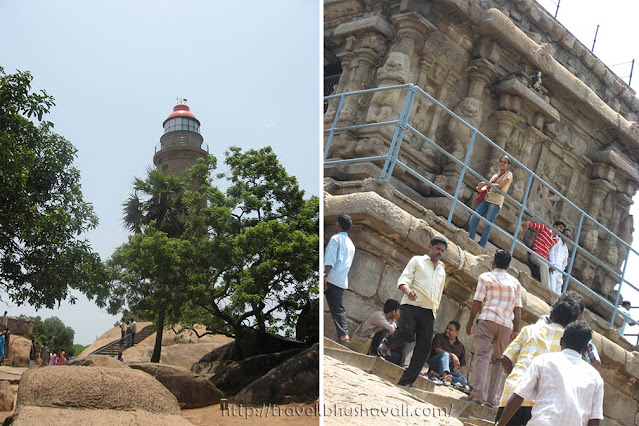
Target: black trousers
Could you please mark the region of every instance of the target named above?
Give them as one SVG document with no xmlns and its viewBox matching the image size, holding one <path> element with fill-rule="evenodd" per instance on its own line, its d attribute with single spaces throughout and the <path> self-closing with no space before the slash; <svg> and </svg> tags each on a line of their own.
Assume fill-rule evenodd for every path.
<svg viewBox="0 0 639 426">
<path fill-rule="evenodd" d="M 327 289 L 324 293 L 326 297 L 326 300 L 330 310 L 332 318 L 335 324 L 337 331 L 338 337 L 348 335 L 348 330 L 345 310 L 343 306 L 343 297 L 344 289 L 336 286 L 330 283 L 327 283 Z"/>
<path fill-rule="evenodd" d="M 412 384 L 418 377 L 430 353 L 432 342 L 434 326 L 434 318 L 432 310 L 406 304 L 402 304 L 400 308 L 401 315 L 398 321 L 398 326 L 396 331 L 391 335 L 387 341 L 387 346 L 391 349 L 391 353 L 401 353 L 406 343 L 416 342 L 415 346 L 409 366 L 405 371 L 399 381 L 397 385 L 405 385 Z"/>
<path fill-rule="evenodd" d="M 520 407 L 515 413 L 506 425 L 513 426 L 521 426 L 526 425 L 530 420 L 532 416 L 531 413 L 533 407 Z M 505 407 L 499 407 L 497 413 L 495 422 L 499 421 L 503 412 Z"/>
</svg>

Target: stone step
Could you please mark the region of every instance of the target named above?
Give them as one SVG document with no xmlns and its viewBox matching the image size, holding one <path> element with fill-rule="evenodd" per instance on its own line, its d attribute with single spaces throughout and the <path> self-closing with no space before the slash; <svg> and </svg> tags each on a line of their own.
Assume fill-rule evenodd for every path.
<svg viewBox="0 0 639 426">
<path fill-rule="evenodd" d="M 451 390 L 456 396 L 450 396 L 435 392 L 436 384 L 420 376 L 415 382 L 412 388 L 404 389 L 420 400 L 450 411 L 452 417 L 469 419 L 474 418 L 494 423 L 497 410 L 468 401 L 460 399 L 465 396 L 462 392 Z M 330 340 L 324 338 L 324 355 L 329 356 L 351 366 L 359 368 L 370 374 L 372 374 L 396 384 L 403 373 L 404 369 L 379 357 L 365 355 L 354 352 Z"/>
</svg>

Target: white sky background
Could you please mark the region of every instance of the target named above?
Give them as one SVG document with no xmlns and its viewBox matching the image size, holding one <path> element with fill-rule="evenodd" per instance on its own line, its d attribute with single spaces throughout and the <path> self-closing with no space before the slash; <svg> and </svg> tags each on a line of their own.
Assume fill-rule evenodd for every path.
<svg viewBox="0 0 639 426">
<path fill-rule="evenodd" d="M 639 2 L 635 0 L 610 0 L 605 2 L 594 0 L 560 0 L 557 20 L 561 23 L 588 48 L 592 48 L 598 24 L 599 27 L 593 53 L 627 83 L 631 68 L 630 60 L 636 59 L 631 84 L 635 92 L 639 91 L 639 35 L 636 22 L 639 12 Z M 631 253 L 626 272 L 626 279 L 639 289 L 639 256 Z M 639 195 L 635 195 L 630 211 L 634 218 L 635 230 L 633 237 L 633 248 L 639 252 Z M 626 285 L 622 289 L 622 294 L 625 299 L 630 300 L 634 307 L 639 307 L 639 293 Z M 557 7 L 558 0 L 537 0 L 554 17 Z M 626 326 L 625 334 L 638 334 L 639 326 Z M 639 318 L 639 309 L 632 309 L 631 313 L 634 318 Z M 637 337 L 629 337 L 630 342 L 637 344 Z"/>
<path fill-rule="evenodd" d="M 122 203 L 131 192 L 133 176 L 144 177 L 146 168 L 152 165 L 154 150 L 163 132 L 162 123 L 172 111 L 177 98 L 186 98 L 188 106 L 201 123 L 201 132 L 210 152 L 218 157 L 218 170 L 223 170 L 224 150 L 233 144 L 248 149 L 271 145 L 290 174 L 296 176 L 307 195 L 319 195 L 320 73 L 319 37 L 320 9 L 318 0 L 225 1 L 209 0 L 116 0 L 87 2 L 79 0 L 5 0 L 0 2 L 0 64 L 7 73 L 30 70 L 34 76 L 33 89 L 43 89 L 56 98 L 56 105 L 47 119 L 55 124 L 54 131 L 69 140 L 78 150 L 75 166 L 79 168 L 84 199 L 92 203 L 100 221 L 99 227 L 86 236 L 104 260 L 126 239 L 127 233 L 121 223 Z M 62 304 L 59 309 L 35 311 L 32 307 L 17 307 L 4 296 L 0 311 L 7 308 L 10 316 L 26 315 L 57 316 L 75 331 L 75 343 L 90 344 L 118 320 L 79 294 L 77 305 Z"/>
</svg>

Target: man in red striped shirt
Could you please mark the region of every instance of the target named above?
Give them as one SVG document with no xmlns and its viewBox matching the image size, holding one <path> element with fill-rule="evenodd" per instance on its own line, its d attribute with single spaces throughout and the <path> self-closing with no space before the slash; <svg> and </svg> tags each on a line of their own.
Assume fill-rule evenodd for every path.
<svg viewBox="0 0 639 426">
<path fill-rule="evenodd" d="M 560 239 L 557 233 L 563 233 L 566 224 L 562 221 L 555 221 L 552 229 L 545 225 L 533 222 L 527 221 L 523 223 L 524 228 L 528 227 L 536 231 L 538 234 L 534 242 L 533 249 L 534 253 L 539 256 L 529 254 L 529 260 L 534 264 L 538 266 L 540 273 L 541 282 L 543 286 L 550 288 L 549 271 L 549 265 L 541 260 L 540 257 L 547 261 L 549 257 L 549 251 Z"/>
</svg>

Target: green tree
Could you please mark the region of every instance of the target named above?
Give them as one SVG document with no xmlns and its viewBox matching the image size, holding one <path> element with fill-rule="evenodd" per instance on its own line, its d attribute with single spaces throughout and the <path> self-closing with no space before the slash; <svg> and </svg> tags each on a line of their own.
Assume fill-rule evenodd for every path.
<svg viewBox="0 0 639 426">
<path fill-rule="evenodd" d="M 137 228 L 129 227 L 137 232 L 123 245 L 116 250 L 109 262 L 113 277 L 109 310 L 116 313 L 126 302 L 132 310 L 146 310 L 158 325 L 191 324 L 205 324 L 210 330 L 240 336 L 249 328 L 292 335 L 299 311 L 318 292 L 319 202 L 317 197 L 305 198 L 295 177 L 289 176 L 270 147 L 243 152 L 240 148 L 232 147 L 226 154 L 227 173 L 216 175 L 216 181 L 225 191 L 214 185 L 211 175 L 215 168 L 215 158 L 200 162 L 184 175 L 169 177 L 182 181 L 171 187 L 183 189 L 168 197 L 182 224 L 182 232 L 168 232 L 158 227 L 158 218 L 168 216 L 160 213 L 152 218 L 144 214 L 131 214 L 135 218 L 148 218 Z M 124 206 L 146 205 L 151 191 L 146 191 L 139 203 L 130 199 Z"/>
<path fill-rule="evenodd" d="M 177 284 L 184 281 L 184 272 L 180 267 L 182 263 L 180 258 L 188 244 L 179 239 L 183 232 L 186 210 L 182 201 L 186 181 L 183 176 L 169 175 L 157 169 L 147 169 L 147 179 L 135 178 L 133 183 L 134 191 L 124 203 L 124 224 L 134 233 L 125 244 L 116 249 L 108 263 L 114 279 L 112 293 L 115 297 L 111 299 L 110 312 L 118 312 L 126 301 L 128 308 L 139 311 L 148 311 L 149 317 L 156 323 L 157 331 L 151 362 L 159 362 L 161 354 L 161 343 L 168 309 L 171 314 L 180 308 L 181 293 L 175 291 Z"/>
<path fill-rule="evenodd" d="M 229 185 L 224 194 L 208 179 L 198 179 L 201 183 L 197 190 L 186 195 L 191 207 L 184 238 L 190 241 L 191 256 L 187 267 L 189 299 L 193 306 L 184 310 L 184 315 L 190 315 L 192 321 L 206 324 L 212 329 L 242 335 L 248 327 L 270 332 L 283 332 L 291 336 L 300 310 L 318 292 L 319 202 L 317 197 L 305 199 L 295 177 L 289 176 L 270 147 L 243 152 L 239 147 L 231 147 L 226 154 L 227 174 L 217 174 L 218 179 L 226 179 Z M 204 177 L 204 171 L 199 164 L 193 171 L 194 176 Z"/>
<path fill-rule="evenodd" d="M 72 144 L 61 136 L 52 132 L 53 124 L 42 120 L 54 103 L 53 98 L 45 92 L 30 93 L 32 77 L 28 71 L 7 75 L 0 66 L 0 285 L 16 304 L 28 303 L 36 307 L 53 307 L 55 303 L 70 297 L 69 288 L 78 288 L 91 297 L 97 297 L 103 301 L 104 287 L 96 286 L 104 277 L 99 256 L 91 251 L 88 241 L 77 238 L 80 234 L 97 226 L 98 221 L 91 205 L 83 200 L 79 180 L 79 171 L 72 165 L 77 152 Z M 31 118 L 41 121 L 37 126 Z"/>
<path fill-rule="evenodd" d="M 42 320 L 40 316 L 32 317 L 21 315 L 17 318 L 35 322 L 32 335 L 36 342 L 40 344 L 46 343 L 51 351 L 55 351 L 64 350 L 70 356 L 72 351 L 75 331 L 72 328 L 67 326 L 57 317 L 52 317 Z"/>
</svg>

